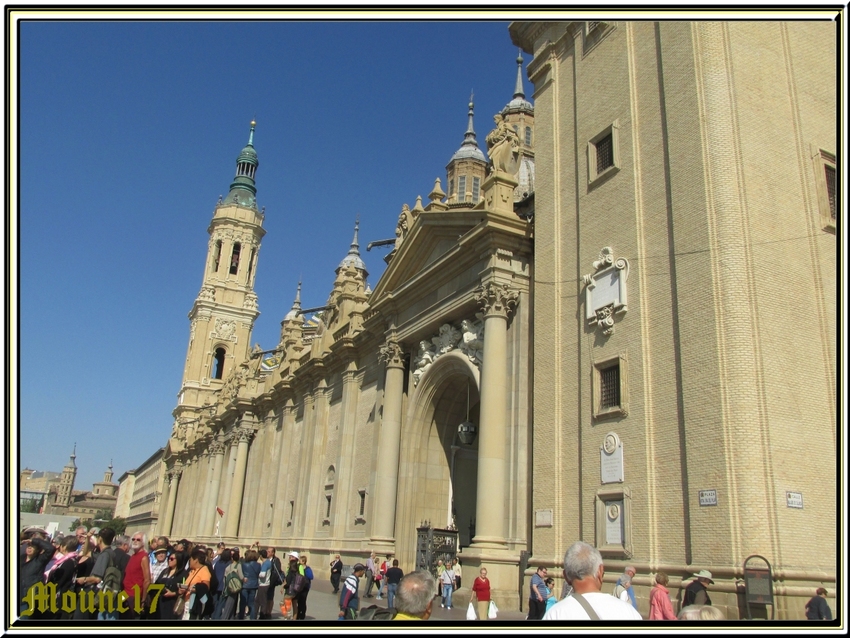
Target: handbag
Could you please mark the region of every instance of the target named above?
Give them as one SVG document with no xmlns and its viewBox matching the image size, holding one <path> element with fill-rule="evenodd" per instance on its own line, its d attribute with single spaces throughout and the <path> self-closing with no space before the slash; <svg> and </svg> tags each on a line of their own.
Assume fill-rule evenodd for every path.
<svg viewBox="0 0 850 638">
<path fill-rule="evenodd" d="M 493 600 L 491 600 L 488 607 L 488 618 L 493 619 L 497 618 L 498 610 L 497 606 Z"/>
<path fill-rule="evenodd" d="M 472 621 L 477 620 L 477 617 L 474 606 L 472 602 L 470 602 L 467 609 L 466 618 L 467 621 Z"/>
<path fill-rule="evenodd" d="M 175 617 L 182 618 L 185 608 L 185 604 L 186 602 L 182 595 L 179 595 L 177 600 L 175 603 L 173 611 Z"/>
</svg>

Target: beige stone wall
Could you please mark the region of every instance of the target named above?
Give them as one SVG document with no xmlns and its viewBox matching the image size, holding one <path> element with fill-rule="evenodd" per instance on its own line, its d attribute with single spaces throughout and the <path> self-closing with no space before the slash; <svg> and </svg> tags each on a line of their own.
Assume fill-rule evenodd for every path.
<svg viewBox="0 0 850 638">
<path fill-rule="evenodd" d="M 823 470 L 835 468 L 835 237 L 820 226 L 811 148 L 835 149 L 834 40 L 830 23 L 618 23 L 590 48 L 582 25 L 550 25 L 525 31 L 537 59 L 528 68 L 535 85 L 537 139 L 555 139 L 554 145 L 538 145 L 535 223 L 534 475 L 553 476 L 559 490 L 534 482 L 533 510 L 552 508 L 555 526 L 533 531 L 533 557 L 557 563 L 571 541 L 597 539 L 595 494 L 600 487 L 599 450 L 606 431 L 617 431 L 625 449 L 625 486 L 631 490 L 630 555 L 609 557 L 612 572 L 628 560 L 647 572 L 663 568 L 676 578 L 705 567 L 713 570 L 730 617 L 739 615 L 735 581 L 748 554 L 763 554 L 773 563 L 781 615 L 796 618 L 815 586 L 835 578 L 835 481 L 824 480 Z M 608 338 L 585 322 L 583 282 L 603 245 L 629 260 L 628 308 Z M 620 354 L 627 358 L 628 415 L 605 420 L 593 418 L 592 363 Z M 587 142 L 612 122 L 618 124 L 619 171 L 600 183 L 588 184 Z M 699 507 L 698 490 L 718 489 L 717 507 Z M 786 491 L 803 493 L 804 510 L 786 507 Z M 799 463 L 801 445 L 818 463 Z"/>
</svg>

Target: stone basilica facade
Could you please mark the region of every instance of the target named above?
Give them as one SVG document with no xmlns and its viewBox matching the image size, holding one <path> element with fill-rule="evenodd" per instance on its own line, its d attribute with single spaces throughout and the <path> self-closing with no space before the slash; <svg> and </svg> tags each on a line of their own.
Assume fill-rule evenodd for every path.
<svg viewBox="0 0 850 638">
<path fill-rule="evenodd" d="M 558 574 L 564 551 L 575 539 L 589 540 L 602 550 L 612 583 L 625 563 L 636 565 L 640 611 L 647 613 L 651 575 L 661 569 L 671 575 L 671 593 L 700 568 L 714 572 L 713 600 L 731 618 L 747 615 L 741 584 L 746 557 L 758 553 L 772 564 L 776 618 L 796 618 L 817 585 L 832 590 L 836 576 L 836 520 L 835 177 L 835 23 L 548 22 L 511 24 L 513 42 L 534 56 L 527 73 L 534 85 L 534 107 L 526 97 L 520 63 L 514 97 L 498 115 L 484 155 L 474 133 L 472 105 L 463 142 L 428 199 L 402 209 L 386 271 L 370 291 L 356 231 L 324 308 L 302 309 L 299 288 L 275 349 L 250 349 L 251 330 L 258 311 L 253 287 L 264 217 L 256 202 L 254 130 L 239 157 L 231 190 L 213 211 L 203 285 L 190 313 L 189 345 L 172 435 L 167 444 L 158 531 L 174 537 L 264 543 L 308 552 L 320 578 L 328 556 L 339 551 L 348 565 L 373 551 L 396 556 L 407 569 L 414 565 L 416 528 L 424 521 L 458 528 L 466 579 L 486 565 L 499 603 L 517 608 L 521 552 Z M 798 463 L 801 448 L 819 460 L 817 469 Z"/>
</svg>

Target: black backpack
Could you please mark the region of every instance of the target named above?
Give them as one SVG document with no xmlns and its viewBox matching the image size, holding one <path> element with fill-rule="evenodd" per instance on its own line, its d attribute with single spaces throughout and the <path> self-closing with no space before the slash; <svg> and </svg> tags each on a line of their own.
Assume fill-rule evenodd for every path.
<svg viewBox="0 0 850 638">
<path fill-rule="evenodd" d="M 392 608 L 384 608 L 374 604 L 366 608 L 360 610 L 357 616 L 357 620 L 370 620 L 379 621 L 392 620 L 396 613 L 396 610 Z"/>
</svg>

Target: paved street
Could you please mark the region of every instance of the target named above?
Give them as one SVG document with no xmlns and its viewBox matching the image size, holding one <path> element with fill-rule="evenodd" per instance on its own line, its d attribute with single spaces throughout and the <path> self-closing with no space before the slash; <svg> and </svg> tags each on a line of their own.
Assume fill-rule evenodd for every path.
<svg viewBox="0 0 850 638">
<path fill-rule="evenodd" d="M 331 585 L 329 581 L 316 579 L 313 583 L 307 602 L 306 620 L 328 621 L 337 619 L 339 610 L 338 601 L 338 594 L 333 594 Z M 467 605 L 459 605 L 449 610 L 440 607 L 440 598 L 435 598 L 431 619 L 440 620 L 465 621 Z M 374 605 L 385 608 L 387 604 L 386 598 L 379 600 L 375 598 L 362 598 L 365 588 L 365 583 L 361 580 L 360 592 L 361 596 L 361 610 Z M 526 612 L 500 610 L 499 619 L 504 620 L 523 620 L 526 616 Z M 281 596 L 282 587 L 277 587 L 275 601 L 272 616 L 273 620 L 282 621 L 279 607 Z"/>
</svg>

